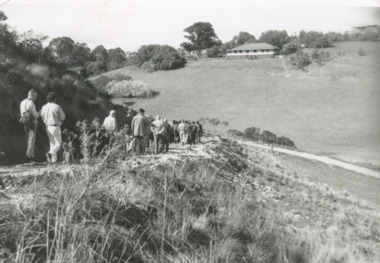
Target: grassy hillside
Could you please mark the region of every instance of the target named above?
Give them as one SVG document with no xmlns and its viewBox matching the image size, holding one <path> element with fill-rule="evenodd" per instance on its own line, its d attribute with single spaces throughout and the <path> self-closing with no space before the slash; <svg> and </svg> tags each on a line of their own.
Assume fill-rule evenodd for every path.
<svg viewBox="0 0 380 263">
<path fill-rule="evenodd" d="M 376 207 L 369 202 L 359 201 L 348 191 L 341 191 L 318 182 L 310 182 L 305 170 L 299 171 L 286 166 L 281 157 L 255 148 L 217 137 L 204 138 L 207 143 L 194 147 L 192 152 L 179 145 L 171 153 L 163 155 L 151 155 L 124 159 L 111 157 L 77 165 L 62 165 L 46 167 L 17 167 L 12 169 L 0 168 L 0 182 L 6 189 L 0 193 L 0 211 L 5 211 L 0 218 L 0 250 L 8 262 L 44 262 L 48 259 L 54 262 L 182 262 L 217 263 L 238 262 L 261 263 L 285 262 L 314 263 L 337 262 L 380 262 L 380 216 Z M 330 167 L 324 166 L 324 172 L 329 171 Z"/>
<path fill-rule="evenodd" d="M 292 70 L 285 62 L 285 67 L 280 59 L 244 60 L 229 60 L 223 59 L 190 61 L 184 69 L 147 73 L 132 66 L 107 73 L 105 75 L 125 74 L 149 84 L 153 89 L 160 92 L 160 96 L 150 100 L 135 100 L 135 108 L 143 107 L 153 114 L 160 114 L 171 119 L 179 119 L 183 118 L 195 120 L 202 118 L 217 118 L 229 122 L 229 128 L 242 129 L 253 126 L 269 130 L 293 139 L 298 147 L 312 152 L 325 154 L 353 162 L 365 162 L 380 163 L 380 124 L 379 120 L 380 104 L 379 78 L 380 66 L 380 44 L 376 42 L 338 43 L 337 46 L 329 49 L 331 60 L 321 67 L 310 65 L 307 73 Z M 358 50 L 363 49 L 367 55 L 359 57 Z"/>
</svg>

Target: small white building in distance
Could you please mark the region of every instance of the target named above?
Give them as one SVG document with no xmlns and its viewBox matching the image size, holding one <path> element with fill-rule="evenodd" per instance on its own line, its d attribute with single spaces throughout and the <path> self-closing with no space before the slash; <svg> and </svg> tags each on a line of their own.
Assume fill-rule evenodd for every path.
<svg viewBox="0 0 380 263">
<path fill-rule="evenodd" d="M 241 46 L 236 47 L 227 51 L 226 57 L 229 58 L 249 58 L 256 59 L 254 58 L 272 57 L 279 52 L 279 48 L 276 47 L 266 43 L 249 43 Z"/>
</svg>

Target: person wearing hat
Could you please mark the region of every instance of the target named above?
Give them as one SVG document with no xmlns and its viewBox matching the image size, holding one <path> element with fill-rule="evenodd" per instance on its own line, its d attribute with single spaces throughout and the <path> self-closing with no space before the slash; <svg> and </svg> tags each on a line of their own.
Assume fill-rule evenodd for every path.
<svg viewBox="0 0 380 263">
<path fill-rule="evenodd" d="M 123 102 L 124 114 L 127 115 L 131 110 L 131 113 L 132 117 L 136 116 L 138 112 L 130 108 L 129 109 L 129 104 L 131 104 L 126 101 Z"/>
<path fill-rule="evenodd" d="M 139 109 L 139 113 L 132 119 L 131 126 L 132 135 L 134 136 L 135 142 L 135 150 L 138 155 L 141 155 L 145 153 L 145 140 L 147 137 L 149 130 L 150 126 L 150 122 L 146 116 L 145 115 L 145 110 L 143 109 Z"/>
<path fill-rule="evenodd" d="M 117 127 L 116 118 L 115 119 L 116 112 L 115 110 L 111 110 L 109 116 L 105 118 L 104 123 L 103 121 L 103 126 L 105 127 L 107 131 L 112 132 L 113 132 L 117 131 Z"/>
</svg>

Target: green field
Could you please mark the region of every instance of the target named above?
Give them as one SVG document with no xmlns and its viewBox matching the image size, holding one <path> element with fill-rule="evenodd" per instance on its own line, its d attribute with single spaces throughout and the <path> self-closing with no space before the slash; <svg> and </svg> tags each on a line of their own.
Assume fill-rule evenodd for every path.
<svg viewBox="0 0 380 263">
<path fill-rule="evenodd" d="M 229 128 L 242 130 L 252 126 L 259 127 L 293 139 L 299 148 L 319 154 L 324 154 L 352 162 L 380 164 L 380 87 L 379 83 L 380 59 L 380 43 L 353 42 L 339 44 L 329 49 L 330 59 L 324 66 L 310 65 L 307 73 L 294 70 L 279 58 L 256 60 L 233 60 L 221 59 L 190 61 L 184 69 L 148 73 L 133 67 L 123 68 L 106 74 L 125 74 L 149 84 L 152 89 L 160 91 L 160 95 L 153 99 L 136 101 L 134 108 L 144 107 L 149 114 L 159 114 L 169 119 L 182 119 L 197 120 L 201 118 L 216 118 L 229 122 Z M 363 49 L 366 55 L 358 56 L 359 49 Z M 338 57 L 339 52 L 346 54 Z"/>
</svg>

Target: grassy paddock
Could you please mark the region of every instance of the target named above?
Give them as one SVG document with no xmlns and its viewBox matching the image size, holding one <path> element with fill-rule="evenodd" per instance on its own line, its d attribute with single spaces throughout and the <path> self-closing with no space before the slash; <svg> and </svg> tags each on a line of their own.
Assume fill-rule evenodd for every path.
<svg viewBox="0 0 380 263">
<path fill-rule="evenodd" d="M 380 69 L 380 46 L 378 42 L 352 42 L 348 43 L 340 43 L 329 49 L 331 60 L 321 67 L 314 65 L 310 66 L 307 73 L 292 70 L 288 64 L 285 69 L 280 59 L 242 60 L 212 59 L 189 62 L 184 69 L 147 73 L 132 66 L 107 73 L 105 75 L 124 74 L 143 81 L 159 92 L 160 96 L 150 100 L 134 100 L 136 108 L 144 107 L 147 111 L 164 116 L 170 119 L 185 119 L 196 120 L 203 118 L 217 118 L 228 122 L 230 128 L 241 130 L 253 126 L 292 138 L 299 148 L 316 153 L 321 153 L 353 162 L 370 162 L 380 165 L 380 123 L 377 116 L 380 111 L 379 73 Z M 358 56 L 359 48 L 365 50 L 366 56 Z M 344 56 L 336 56 L 340 52 L 345 52 Z"/>
</svg>

